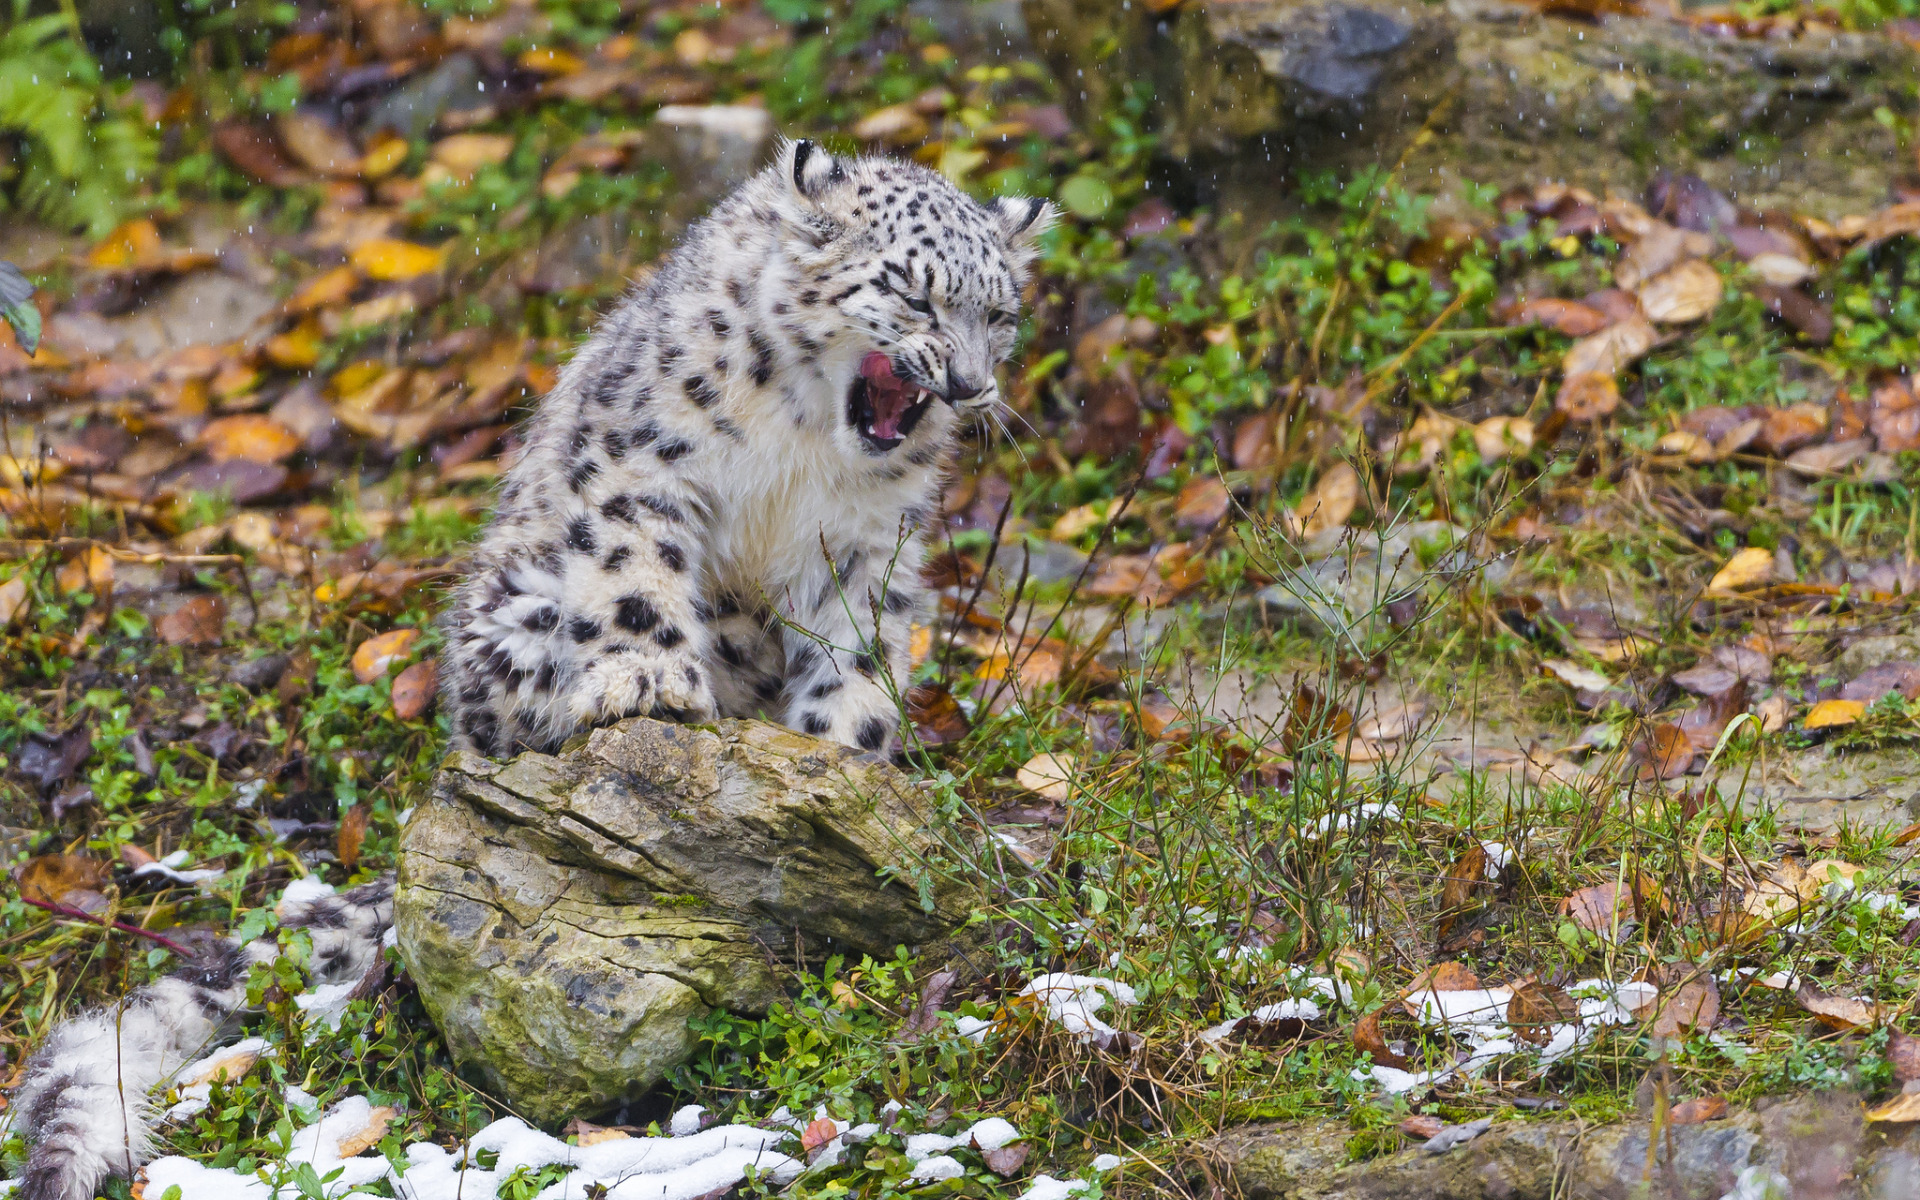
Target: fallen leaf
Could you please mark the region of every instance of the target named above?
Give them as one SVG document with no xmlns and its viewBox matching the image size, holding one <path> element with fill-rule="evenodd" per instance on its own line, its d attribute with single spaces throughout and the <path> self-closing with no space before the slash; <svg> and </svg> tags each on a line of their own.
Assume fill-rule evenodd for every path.
<svg viewBox="0 0 1920 1200">
<path fill-rule="evenodd" d="M 1691 1032 L 1711 1029 L 1718 1019 L 1720 1000 L 1717 984 L 1711 975 L 1692 969 L 1693 973 L 1675 988 L 1663 989 L 1662 1000 L 1649 1027 L 1651 1036 L 1673 1039 L 1679 1038 Z M 1683 970 L 1689 970 L 1684 964 L 1679 964 Z"/>
<path fill-rule="evenodd" d="M 1773 578 L 1775 557 L 1773 552 L 1761 547 L 1747 547 L 1735 553 L 1729 561 L 1717 571 L 1708 584 L 1707 593 L 1715 595 L 1731 595 L 1740 590 L 1760 586 L 1770 582 Z"/>
<path fill-rule="evenodd" d="M 1784 253 L 1764 252 L 1748 260 L 1746 265 L 1748 270 L 1767 284 L 1783 288 L 1796 286 L 1812 276 L 1815 271 L 1808 263 Z"/>
<path fill-rule="evenodd" d="M 1541 665 L 1544 670 L 1567 685 L 1581 691 L 1604 692 L 1613 686 L 1612 680 L 1599 672 L 1566 660 L 1551 659 L 1542 661 Z"/>
<path fill-rule="evenodd" d="M 1406 1137 L 1424 1142 L 1440 1134 L 1446 1124 L 1438 1116 L 1422 1114 L 1408 1117 L 1400 1122 L 1397 1128 Z"/>
<path fill-rule="evenodd" d="M 1354 1046 L 1359 1050 L 1369 1054 L 1374 1064 L 1400 1069 L 1405 1067 L 1407 1060 L 1401 1055 L 1394 1052 L 1385 1037 L 1381 1027 L 1382 1015 L 1388 1010 L 1381 1008 L 1368 1013 L 1357 1022 L 1352 1038 Z"/>
<path fill-rule="evenodd" d="M 809 1122 L 802 1129 L 800 1139 L 803 1150 L 810 1153 L 825 1145 L 838 1135 L 838 1125 L 830 1118 L 822 1117 Z"/>
<path fill-rule="evenodd" d="M 1584 374 L 1615 376 L 1651 349 L 1658 339 L 1657 331 L 1644 317 L 1636 316 L 1612 325 L 1598 333 L 1576 340 L 1568 349 L 1563 359 L 1563 372 L 1569 378 Z"/>
<path fill-rule="evenodd" d="M 1870 706 L 1890 694 L 1897 693 L 1907 700 L 1920 699 L 1920 662 L 1902 660 L 1883 663 L 1860 673 L 1842 687 L 1838 699 L 1857 700 Z"/>
<path fill-rule="evenodd" d="M 1586 422 L 1596 420 L 1615 411 L 1621 402 L 1618 385 L 1612 373 L 1580 372 L 1567 375 L 1555 399 L 1555 408 L 1569 420 Z"/>
<path fill-rule="evenodd" d="M 90 250 L 86 258 L 87 265 L 101 269 L 115 269 L 133 267 L 159 258 L 162 248 L 161 235 L 153 222 L 146 218 L 137 218 L 126 222 L 117 227 Z"/>
<path fill-rule="evenodd" d="M 294 432 L 271 417 L 260 414 L 240 414 L 216 419 L 207 425 L 196 440 L 216 463 L 236 460 L 273 465 L 288 458 L 301 449 L 302 441 Z"/>
<path fill-rule="evenodd" d="M 362 804 L 354 804 L 341 816 L 336 834 L 336 854 L 343 868 L 351 873 L 358 861 L 367 831 L 370 811 Z"/>
<path fill-rule="evenodd" d="M 398 1112 L 395 1108 L 385 1105 L 372 1107 L 368 1113 L 368 1123 L 358 1131 L 341 1138 L 334 1153 L 341 1159 L 352 1158 L 379 1144 Z"/>
<path fill-rule="evenodd" d="M 1030 1156 L 1032 1146 L 1025 1142 L 1017 1142 L 980 1152 L 986 1166 L 998 1176 L 1009 1179 L 1018 1174 Z"/>
<path fill-rule="evenodd" d="M 1444 879 L 1440 902 L 1439 935 L 1444 937 L 1457 919 L 1476 902 L 1479 896 L 1489 890 L 1486 875 L 1487 855 L 1483 846 L 1476 842 L 1454 861 Z"/>
<path fill-rule="evenodd" d="M 16 882 L 21 897 L 80 909 L 89 912 L 103 911 L 107 907 L 104 892 L 111 882 L 111 870 L 105 862 L 83 855 L 55 854 L 32 858 L 17 871 Z"/>
<path fill-rule="evenodd" d="M 907 693 L 908 715 L 922 744 L 930 746 L 951 745 L 964 739 L 970 731 L 970 724 L 963 710 L 949 688 L 937 682 L 913 686 Z"/>
<path fill-rule="evenodd" d="M 432 706 L 438 686 L 437 662 L 433 659 L 427 659 L 408 666 L 393 681 L 391 692 L 395 716 L 404 722 L 418 719 Z"/>
<path fill-rule="evenodd" d="M 1797 473 L 1812 478 L 1833 477 L 1841 474 L 1872 450 L 1873 440 L 1866 437 L 1857 437 L 1834 442 L 1804 447 L 1788 456 L 1785 464 Z"/>
<path fill-rule="evenodd" d="M 1875 1026 L 1883 1022 L 1885 1013 L 1877 1002 L 1855 998 L 1827 995 L 1815 989 L 1812 985 L 1803 983 L 1796 992 L 1796 998 L 1803 1007 L 1824 1025 L 1843 1032 Z"/>
<path fill-rule="evenodd" d="M 0 583 L 0 631 L 7 629 L 26 607 L 28 596 L 28 588 L 24 578 L 17 576 Z"/>
<path fill-rule="evenodd" d="M 1637 293 L 1642 308 L 1649 319 L 1665 324 L 1684 324 L 1699 320 L 1713 311 L 1724 295 L 1724 284 L 1716 270 L 1709 264 L 1696 259 L 1681 262 L 1642 284 Z"/>
<path fill-rule="evenodd" d="M 1531 450 L 1534 442 L 1534 427 L 1531 421 L 1523 417 L 1496 416 L 1485 419 L 1473 426 L 1473 439 L 1484 464 L 1499 461 L 1517 454 L 1524 455 Z"/>
<path fill-rule="evenodd" d="M 1561 902 L 1558 911 L 1582 928 L 1611 941 L 1620 928 L 1631 922 L 1646 920 L 1656 916 L 1661 909 L 1662 901 L 1656 885 L 1644 876 L 1637 876 L 1634 886 L 1624 886 L 1612 881 L 1579 889 L 1571 893 Z"/>
<path fill-rule="evenodd" d="M 1480 990 L 1482 985 L 1476 973 L 1463 963 L 1449 960 L 1434 964 L 1418 973 L 1400 994 L 1403 998 L 1420 991 L 1471 991 Z M 1417 1006 L 1408 1005 L 1408 1011 L 1417 1015 Z"/>
<path fill-rule="evenodd" d="M 1810 730 L 1845 726 L 1856 723 L 1865 713 L 1867 705 L 1860 700 L 1830 699 L 1819 702 L 1811 709 L 1803 721 L 1803 728 Z"/>
<path fill-rule="evenodd" d="M 225 602 L 220 596 L 203 594 L 192 597 L 156 622 L 156 630 L 163 641 L 170 645 L 205 646 L 217 645 L 221 640 L 226 612 Z"/>
<path fill-rule="evenodd" d="M 336 306 L 346 301 L 361 282 L 361 274 L 351 266 L 339 266 L 315 275 L 300 286 L 282 307 L 282 311 L 290 315 L 297 315 Z"/>
<path fill-rule="evenodd" d="M 210 1083 L 234 1083 L 243 1078 L 261 1058 L 259 1049 L 230 1047 L 211 1055 L 201 1068 L 175 1077 L 172 1085 L 182 1089 Z"/>
<path fill-rule="evenodd" d="M 881 108 L 869 113 L 854 124 L 849 133 L 860 141 L 883 143 L 897 148 L 915 144 L 925 139 L 930 131 L 927 122 L 910 104 L 897 104 Z"/>
<path fill-rule="evenodd" d="M 1506 319 L 1506 324 L 1513 326 L 1541 324 L 1570 337 L 1578 338 L 1592 335 L 1606 328 L 1611 322 L 1611 317 L 1598 309 L 1578 301 L 1559 299 L 1526 300 L 1512 308 Z"/>
<path fill-rule="evenodd" d="M 1508 1022 L 1520 1037 L 1536 1044 L 1546 1044 L 1554 1036 L 1551 1026 L 1579 1021 L 1581 1005 L 1562 989 L 1532 979 L 1515 987 L 1509 1001 L 1506 1016 Z"/>
<path fill-rule="evenodd" d="M 1723 1118 L 1729 1110 L 1729 1104 L 1722 1095 L 1690 1098 L 1674 1106 L 1668 1112 L 1667 1124 L 1675 1126 L 1692 1125 Z"/>
<path fill-rule="evenodd" d="M 56 582 L 61 591 L 70 594 L 87 590 L 97 596 L 109 593 L 112 589 L 114 578 L 113 560 L 102 548 L 90 546 L 61 567 L 56 576 Z"/>
<path fill-rule="evenodd" d="M 1866 1111 L 1863 1118 L 1869 1122 L 1906 1124 L 1920 1121 L 1920 1092 L 1902 1092 L 1881 1105 Z"/>
<path fill-rule="evenodd" d="M 1210 529 L 1226 516 L 1231 504 L 1231 496 L 1227 488 L 1219 479 L 1208 476 L 1196 476 L 1183 487 L 1176 502 L 1174 517 L 1176 524 L 1196 532 Z"/>
<path fill-rule="evenodd" d="M 429 156 L 431 163 L 440 167 L 451 178 L 468 179 L 481 168 L 504 162 L 514 148 L 516 139 L 510 134 L 461 133 L 447 137 L 434 144 Z"/>
<path fill-rule="evenodd" d="M 1904 1084 L 1920 1078 L 1920 1039 L 1897 1029 L 1890 1029 L 1885 1055 L 1890 1064 L 1895 1079 Z"/>
<path fill-rule="evenodd" d="M 1684 730 L 1672 723 L 1662 722 L 1649 725 L 1634 747 L 1634 755 L 1643 765 L 1642 776 L 1666 780 L 1675 779 L 1687 773 L 1695 756 L 1695 751 Z"/>
<path fill-rule="evenodd" d="M 369 278 L 381 281 L 405 281 L 437 271 L 442 267 L 444 256 L 441 250 L 397 239 L 379 238 L 362 243 L 354 248 L 350 256 L 351 265 Z"/>
<path fill-rule="evenodd" d="M 1016 774 L 1016 782 L 1022 787 L 1050 801 L 1061 803 L 1067 799 L 1078 762 L 1072 754 L 1042 753 L 1029 760 Z"/>
<path fill-rule="evenodd" d="M 228 122 L 215 127 L 212 137 L 215 147 L 235 166 L 258 182 L 277 188 L 290 188 L 306 182 L 306 178 L 287 158 L 270 133 L 260 127 L 247 122 Z"/>
<path fill-rule="evenodd" d="M 275 117 L 275 130 L 281 144 L 297 162 L 318 174 L 338 178 L 353 177 L 359 172 L 360 152 L 350 139 L 330 121 L 309 110 L 297 109 Z"/>
<path fill-rule="evenodd" d="M 1345 461 L 1333 465 L 1292 510 L 1288 523 L 1296 538 L 1309 539 L 1345 525 L 1357 506 L 1360 493 L 1360 481 L 1354 468 Z"/>
<path fill-rule="evenodd" d="M 350 662 L 356 678 L 361 684 L 370 684 L 384 676 L 394 663 L 406 657 L 420 636 L 420 631 L 415 628 L 402 628 L 368 638 L 355 650 Z"/>
</svg>

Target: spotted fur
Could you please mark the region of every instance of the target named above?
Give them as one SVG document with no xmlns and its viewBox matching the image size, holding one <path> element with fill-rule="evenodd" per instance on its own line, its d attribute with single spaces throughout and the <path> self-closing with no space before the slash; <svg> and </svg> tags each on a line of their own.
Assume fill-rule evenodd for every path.
<svg viewBox="0 0 1920 1200">
<path fill-rule="evenodd" d="M 274 961 L 281 951 L 277 938 L 265 937 L 243 944 L 226 940 L 187 967 L 137 990 L 117 1004 L 80 1015 L 57 1026 L 28 1063 L 23 1082 L 12 1097 L 11 1112 L 31 1144 L 26 1169 L 14 1194 L 16 1200 L 90 1200 L 106 1177 L 129 1176 L 152 1157 L 154 1114 L 151 1092 L 226 1035 L 245 1006 L 249 973 L 255 965 Z M 383 939 L 391 923 L 393 879 L 386 877 L 339 894 L 294 885 L 280 903 L 281 927 L 308 930 L 312 948 L 311 971 L 316 983 L 358 981 L 381 963 Z"/>
<path fill-rule="evenodd" d="M 1050 206 L 1021 198 L 980 205 L 930 170 L 882 159 L 836 157 L 806 141 L 785 144 L 774 163 L 718 206 L 584 344 L 530 424 L 525 454 L 509 471 L 491 524 L 447 618 L 443 694 L 459 743 L 492 757 L 553 748 L 576 732 L 635 713 L 689 720 L 769 712 L 790 726 L 872 751 L 889 748 L 898 726 L 895 698 L 907 667 L 910 620 L 920 606 L 921 520 L 932 511 L 958 425 L 999 404 L 993 370 L 1012 353 L 1021 291 Z M 890 439 L 859 412 L 862 361 L 884 353 L 894 376 L 924 391 Z"/>
</svg>

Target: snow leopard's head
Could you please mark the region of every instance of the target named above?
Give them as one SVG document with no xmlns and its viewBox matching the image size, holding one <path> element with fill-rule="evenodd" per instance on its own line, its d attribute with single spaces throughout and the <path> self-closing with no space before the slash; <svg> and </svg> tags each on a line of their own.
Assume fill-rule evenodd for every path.
<svg viewBox="0 0 1920 1200">
<path fill-rule="evenodd" d="M 797 258 L 817 290 L 820 317 L 843 325 L 834 338 L 844 383 L 844 418 L 866 454 L 885 454 L 910 438 L 936 400 L 960 412 L 985 413 L 1000 403 L 994 369 L 1014 351 L 1023 288 L 1037 253 L 1037 239 L 1056 219 L 1052 204 L 1035 198 L 1000 198 L 982 206 L 933 170 L 888 159 L 836 157 L 810 141 L 784 145 L 775 167 L 784 188 L 788 220 L 802 244 Z"/>
</svg>

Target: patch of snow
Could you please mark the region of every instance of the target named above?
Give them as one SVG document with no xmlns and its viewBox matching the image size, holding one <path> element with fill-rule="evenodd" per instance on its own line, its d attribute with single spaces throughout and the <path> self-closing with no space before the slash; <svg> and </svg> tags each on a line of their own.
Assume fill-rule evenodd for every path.
<svg viewBox="0 0 1920 1200">
<path fill-rule="evenodd" d="M 997 1149 L 1019 1139 L 1021 1133 L 1013 1124 L 1000 1117 L 989 1117 L 978 1122 L 962 1135 L 975 1148 L 983 1151 Z"/>
<path fill-rule="evenodd" d="M 1122 1165 L 1122 1159 L 1118 1155 L 1110 1153 L 1104 1153 L 1095 1157 L 1092 1163 L 1093 1169 L 1103 1173 L 1116 1169 Z"/>
<path fill-rule="evenodd" d="M 1260 1007 L 1251 1014 L 1252 1018 L 1263 1022 L 1290 1019 L 1309 1021 L 1317 1020 L 1323 1014 L 1320 1006 L 1312 1000 L 1288 1000 Z M 1199 1035 L 1202 1040 L 1212 1043 L 1218 1042 L 1232 1033 L 1246 1017 L 1229 1019 L 1205 1030 Z"/>
<path fill-rule="evenodd" d="M 191 886 L 196 886 L 205 881 L 218 878 L 225 874 L 224 869 L 212 868 L 181 870 L 167 864 L 164 860 L 141 864 L 132 873 L 133 878 L 163 878 L 175 883 Z"/>
<path fill-rule="evenodd" d="M 956 1017 L 955 1026 L 957 1033 L 983 1044 L 994 1023 L 987 1019 L 969 1016 Z"/>
<path fill-rule="evenodd" d="M 702 1120 L 707 1110 L 701 1105 L 689 1105 L 674 1111 L 669 1122 L 670 1136 L 679 1137 L 689 1136 L 700 1131 Z"/>
<path fill-rule="evenodd" d="M 1060 1180 L 1045 1174 L 1036 1175 L 1026 1191 L 1021 1194 L 1018 1200 L 1064 1200 L 1074 1192 L 1086 1190 L 1089 1185 L 1086 1180 Z"/>
<path fill-rule="evenodd" d="M 1324 837 L 1333 832 L 1343 832 L 1351 830 L 1357 823 L 1375 819 L 1396 820 L 1402 816 L 1399 807 L 1391 802 L 1367 802 L 1360 805 L 1356 811 L 1328 814 L 1309 824 L 1306 829 L 1314 836 Z"/>
<path fill-rule="evenodd" d="M 1111 998 L 1117 1006 L 1130 1006 L 1138 1000 L 1134 989 L 1128 985 L 1108 978 L 1060 973 L 1051 973 L 1034 977 L 1018 995 L 1036 999 L 1045 1007 L 1048 1017 L 1079 1039 L 1089 1041 L 1113 1036 L 1118 1031 L 1094 1015 Z"/>
<path fill-rule="evenodd" d="M 921 1159 L 909 1174 L 912 1179 L 923 1182 L 936 1182 L 958 1178 L 965 1174 L 965 1167 L 955 1158 L 943 1154 Z"/>
<path fill-rule="evenodd" d="M 1480 843 L 1486 859 L 1485 875 L 1488 880 L 1496 880 L 1500 874 L 1514 859 L 1514 852 L 1503 843 L 1494 841 Z"/>
<path fill-rule="evenodd" d="M 336 1030 L 358 985 L 357 981 L 321 985 L 309 989 L 294 998 L 295 1005 L 306 1015 L 308 1023 L 316 1023 L 330 1030 Z"/>
</svg>

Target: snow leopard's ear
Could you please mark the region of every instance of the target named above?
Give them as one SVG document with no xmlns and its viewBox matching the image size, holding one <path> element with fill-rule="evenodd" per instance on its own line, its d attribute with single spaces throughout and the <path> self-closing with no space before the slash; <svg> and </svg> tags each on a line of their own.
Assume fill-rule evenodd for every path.
<svg viewBox="0 0 1920 1200">
<path fill-rule="evenodd" d="M 813 141 L 804 139 L 790 143 L 786 148 L 782 163 L 783 173 L 796 195 L 804 201 L 817 201 L 829 188 L 847 178 L 845 168 L 837 158 Z"/>
<path fill-rule="evenodd" d="M 991 210 L 1000 228 L 1003 243 L 1015 268 L 1024 270 L 1037 251 L 1037 239 L 1053 226 L 1058 217 L 1058 209 L 1045 199 L 1022 197 L 1001 197 L 992 202 Z"/>
</svg>

